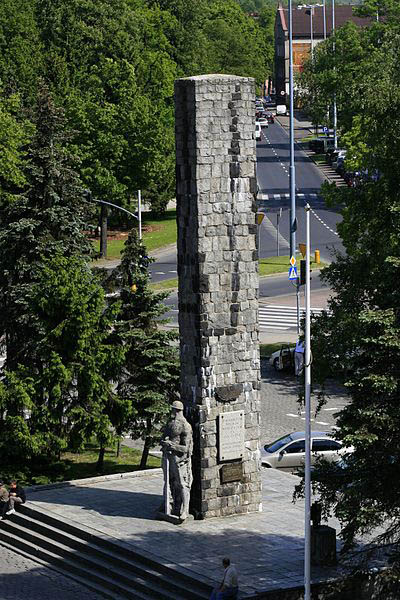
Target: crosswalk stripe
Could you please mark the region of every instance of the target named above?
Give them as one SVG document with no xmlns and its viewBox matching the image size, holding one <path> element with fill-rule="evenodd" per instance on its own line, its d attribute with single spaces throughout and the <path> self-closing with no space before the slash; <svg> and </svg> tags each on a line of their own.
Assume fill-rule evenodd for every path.
<svg viewBox="0 0 400 600">
<path fill-rule="evenodd" d="M 291 307 L 280 305 L 259 305 L 259 323 L 260 329 L 270 329 L 285 330 L 295 328 L 297 327 L 297 311 L 296 307 Z M 311 308 L 311 314 L 315 315 L 320 314 L 325 309 L 319 308 Z M 301 307 L 300 312 L 301 319 L 305 314 L 305 309 Z"/>
</svg>

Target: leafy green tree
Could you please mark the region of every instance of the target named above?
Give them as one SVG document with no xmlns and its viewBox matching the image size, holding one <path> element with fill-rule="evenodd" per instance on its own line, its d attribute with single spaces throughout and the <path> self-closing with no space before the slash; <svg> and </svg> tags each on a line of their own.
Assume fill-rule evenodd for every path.
<svg viewBox="0 0 400 600">
<path fill-rule="evenodd" d="M 26 183 L 24 168 L 26 153 L 25 149 L 33 132 L 33 126 L 28 120 L 20 118 L 19 113 L 21 109 L 21 104 L 20 99 L 16 94 L 6 98 L 0 95 L 0 206 L 11 202 L 15 194 L 21 191 Z"/>
<path fill-rule="evenodd" d="M 338 417 L 338 434 L 348 446 L 354 446 L 354 452 L 349 459 L 343 478 L 325 477 L 318 486 L 325 512 L 335 512 L 343 524 L 342 535 L 346 549 L 352 549 L 357 535 L 368 533 L 374 543 L 389 543 L 393 545 L 395 563 L 399 565 L 400 553 L 399 485 L 400 459 L 398 447 L 400 380 L 400 288 L 397 284 L 400 267 L 400 205 L 398 192 L 400 180 L 400 146 L 397 138 L 398 116 L 400 108 L 400 72 L 397 49 L 400 39 L 397 32 L 390 27 L 382 33 L 381 43 L 370 53 L 369 68 L 363 74 L 364 93 L 358 111 L 347 131 L 346 138 L 354 165 L 369 169 L 359 188 L 342 191 L 327 187 L 325 191 L 327 199 L 343 203 L 343 221 L 338 228 L 346 250 L 346 255 L 338 255 L 322 276 L 334 292 L 329 304 L 330 311 L 314 321 L 312 338 L 314 379 L 323 383 L 328 376 L 342 372 L 351 400 Z"/>
<path fill-rule="evenodd" d="M 28 102 L 34 102 L 37 94 L 38 78 L 44 73 L 43 56 L 40 35 L 37 25 L 35 11 L 35 0 L 28 2 L 24 0 L 2 0 L 0 15 L 0 84 L 7 96 L 18 93 Z"/>
<path fill-rule="evenodd" d="M 167 293 L 155 293 L 149 288 L 148 259 L 145 248 L 139 239 L 136 230 L 132 230 L 125 244 L 120 267 L 117 272 L 117 279 L 120 290 L 120 298 L 117 302 L 118 307 L 110 342 L 114 346 L 121 349 L 121 360 L 114 379 L 117 384 L 117 393 L 124 406 L 120 423 L 114 423 L 118 431 L 130 430 L 134 438 L 141 438 L 145 441 L 140 467 L 145 469 L 149 450 L 160 438 L 160 428 L 170 411 L 170 404 L 178 389 L 179 377 L 179 366 L 177 350 L 172 343 L 176 338 L 176 332 L 160 328 L 160 320 L 166 309 L 162 302 Z"/>
</svg>

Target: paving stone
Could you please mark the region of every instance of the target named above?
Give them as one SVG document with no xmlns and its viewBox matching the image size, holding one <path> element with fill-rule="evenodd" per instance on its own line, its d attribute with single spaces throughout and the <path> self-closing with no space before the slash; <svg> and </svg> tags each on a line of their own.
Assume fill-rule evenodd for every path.
<svg viewBox="0 0 400 600">
<path fill-rule="evenodd" d="M 49 568 L 31 560 L 0 545 L 0 600 L 21 600 L 25 598 L 31 600 L 53 600 L 57 598 L 64 600 L 104 600 L 103 596 L 93 592 L 69 578 Z"/>
</svg>

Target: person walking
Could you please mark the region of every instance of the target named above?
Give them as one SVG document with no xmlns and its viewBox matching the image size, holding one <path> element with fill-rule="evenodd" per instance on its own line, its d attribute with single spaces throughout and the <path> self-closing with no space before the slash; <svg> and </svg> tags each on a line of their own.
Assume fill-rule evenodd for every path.
<svg viewBox="0 0 400 600">
<path fill-rule="evenodd" d="M 236 568 L 233 564 L 230 563 L 230 559 L 228 557 L 224 557 L 222 563 L 225 570 L 224 575 L 222 581 L 220 585 L 214 589 L 210 597 L 210 600 L 236 600 L 238 596 L 239 587 L 238 586 L 238 576 Z"/>
<path fill-rule="evenodd" d="M 5 514 L 10 515 L 15 513 L 15 504 L 21 504 L 25 503 L 26 499 L 25 492 L 23 488 L 19 486 L 15 480 L 13 480 L 10 485 L 8 503 L 8 509 Z"/>
<path fill-rule="evenodd" d="M 9 493 L 4 484 L 0 479 L 0 520 L 2 520 L 8 507 Z"/>
</svg>

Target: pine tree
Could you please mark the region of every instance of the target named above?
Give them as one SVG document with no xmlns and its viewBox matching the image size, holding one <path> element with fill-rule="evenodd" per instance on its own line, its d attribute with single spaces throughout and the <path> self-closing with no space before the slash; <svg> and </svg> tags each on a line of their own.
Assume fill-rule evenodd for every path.
<svg viewBox="0 0 400 600">
<path fill-rule="evenodd" d="M 0 449 L 2 459 L 17 461 L 22 448 L 26 462 L 35 457 L 54 459 L 69 442 L 78 448 L 91 433 L 104 440 L 110 437 L 111 425 L 104 408 L 112 399 L 112 393 L 103 375 L 113 350 L 105 342 L 108 331 L 103 289 L 87 264 L 92 248 L 84 234 L 82 188 L 71 158 L 65 151 L 66 134 L 63 113 L 53 103 L 46 87 L 42 85 L 35 114 L 36 133 L 30 148 L 26 191 L 1 210 L 2 228 L 0 235 L 0 334 L 6 356 L 5 375 L 0 392 L 1 411 L 0 438 L 7 441 L 19 439 L 19 444 L 7 444 Z"/>
<path fill-rule="evenodd" d="M 162 329 L 160 320 L 166 309 L 161 300 L 166 299 L 167 293 L 155 293 L 149 288 L 148 259 L 146 251 L 135 230 L 132 230 L 126 242 L 117 276 L 121 290 L 117 316 L 111 341 L 123 350 L 116 378 L 118 395 L 121 401 L 128 403 L 129 409 L 119 424 L 119 430 L 130 428 L 133 438 L 142 438 L 145 442 L 141 462 L 141 468 L 145 468 L 149 450 L 160 438 L 160 426 L 164 421 L 170 410 L 170 402 L 176 393 L 179 381 L 179 367 L 177 350 L 172 343 L 176 338 L 176 332 Z"/>
<path fill-rule="evenodd" d="M 64 148 L 68 136 L 65 131 L 63 113 L 53 103 L 46 87 L 42 86 L 39 94 L 35 117 L 36 132 L 29 150 L 27 172 L 28 185 L 25 191 L 11 203 L 3 208 L 1 214 L 2 228 L 0 232 L 0 331 L 6 347 L 6 367 L 12 370 L 18 364 L 29 364 L 32 347 L 31 325 L 26 297 L 29 287 L 34 281 L 33 266 L 45 258 L 49 258 L 60 253 L 65 256 L 89 256 L 92 248 L 84 234 L 82 191 L 80 181 Z"/>
</svg>

